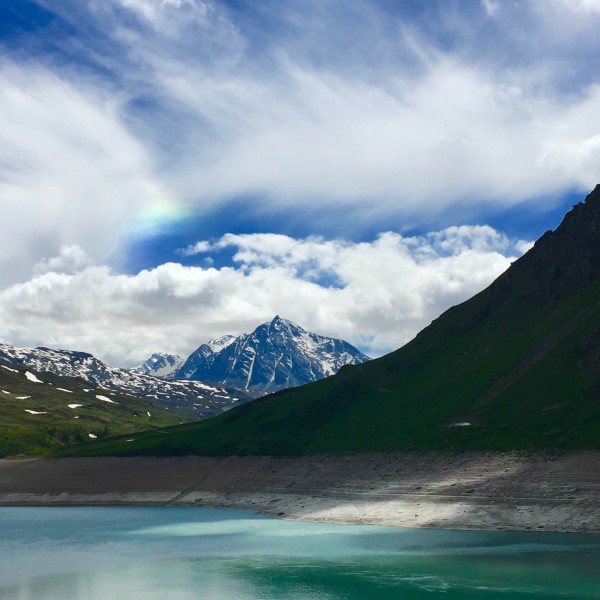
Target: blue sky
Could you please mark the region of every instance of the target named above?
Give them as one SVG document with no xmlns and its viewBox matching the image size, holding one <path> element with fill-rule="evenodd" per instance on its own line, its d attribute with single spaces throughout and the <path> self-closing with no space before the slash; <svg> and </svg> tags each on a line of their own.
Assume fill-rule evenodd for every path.
<svg viewBox="0 0 600 600">
<path fill-rule="evenodd" d="M 17 345 L 48 344 L 91 351 L 116 364 L 132 364 L 155 350 L 185 353 L 213 336 L 246 331 L 278 313 L 319 332 L 342 336 L 375 356 L 400 346 L 444 309 L 483 288 L 600 181 L 600 38 L 600 0 L 289 1 L 127 0 L 0 0 L 0 233 L 6 242 L 0 253 L 0 340 Z"/>
</svg>

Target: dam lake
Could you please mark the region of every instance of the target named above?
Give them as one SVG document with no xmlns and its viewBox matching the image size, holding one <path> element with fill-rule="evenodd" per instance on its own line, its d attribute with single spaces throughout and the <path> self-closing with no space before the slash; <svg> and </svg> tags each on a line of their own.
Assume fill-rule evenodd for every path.
<svg viewBox="0 0 600 600">
<path fill-rule="evenodd" d="M 344 525 L 269 519 L 244 510 L 170 507 L 5 507 L 0 508 L 0 600 L 100 600 L 113 599 L 140 600 L 271 600 L 332 600 L 509 599 L 600 599 L 600 535 L 539 532 L 471 531 L 412 529 L 366 525 Z"/>
</svg>

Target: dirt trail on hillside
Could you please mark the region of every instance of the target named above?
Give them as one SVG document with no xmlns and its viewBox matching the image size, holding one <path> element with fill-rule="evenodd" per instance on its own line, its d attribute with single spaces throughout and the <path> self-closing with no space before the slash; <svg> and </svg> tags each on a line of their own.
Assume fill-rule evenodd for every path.
<svg viewBox="0 0 600 600">
<path fill-rule="evenodd" d="M 197 457 L 173 458 L 95 458 L 0 460 L 0 505 L 137 505 L 242 507 L 275 517 L 346 523 L 373 523 L 402 526 L 471 529 L 527 529 L 561 531 L 600 531 L 600 452 L 576 452 L 556 456 L 543 454 L 489 453 L 366 454 L 343 456 L 317 456 L 297 458 L 241 457 L 220 458 Z"/>
</svg>

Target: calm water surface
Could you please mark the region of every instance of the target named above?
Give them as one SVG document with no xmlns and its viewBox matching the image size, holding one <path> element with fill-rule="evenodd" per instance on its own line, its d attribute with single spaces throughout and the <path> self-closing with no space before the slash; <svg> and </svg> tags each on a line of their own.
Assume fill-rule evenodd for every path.
<svg viewBox="0 0 600 600">
<path fill-rule="evenodd" d="M 433 598 L 458 599 L 600 599 L 600 535 L 493 532 L 469 532 L 338 525 L 271 520 L 246 511 L 196 508 L 61 508 L 0 508 L 0 600 L 98 600 L 102 599 L 167 600 L 335 600 L 416 600 Z"/>
</svg>

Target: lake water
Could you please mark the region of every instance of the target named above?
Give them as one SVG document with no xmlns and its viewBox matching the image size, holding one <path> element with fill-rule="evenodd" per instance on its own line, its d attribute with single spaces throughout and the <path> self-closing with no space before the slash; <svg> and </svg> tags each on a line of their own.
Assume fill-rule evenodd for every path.
<svg viewBox="0 0 600 600">
<path fill-rule="evenodd" d="M 90 507 L 0 508 L 0 600 L 122 600 L 260 600 L 344 600 L 491 599 L 600 599 L 600 535 L 496 532 L 468 532 L 295 522 L 266 519 L 247 511 L 195 508 Z"/>
</svg>

